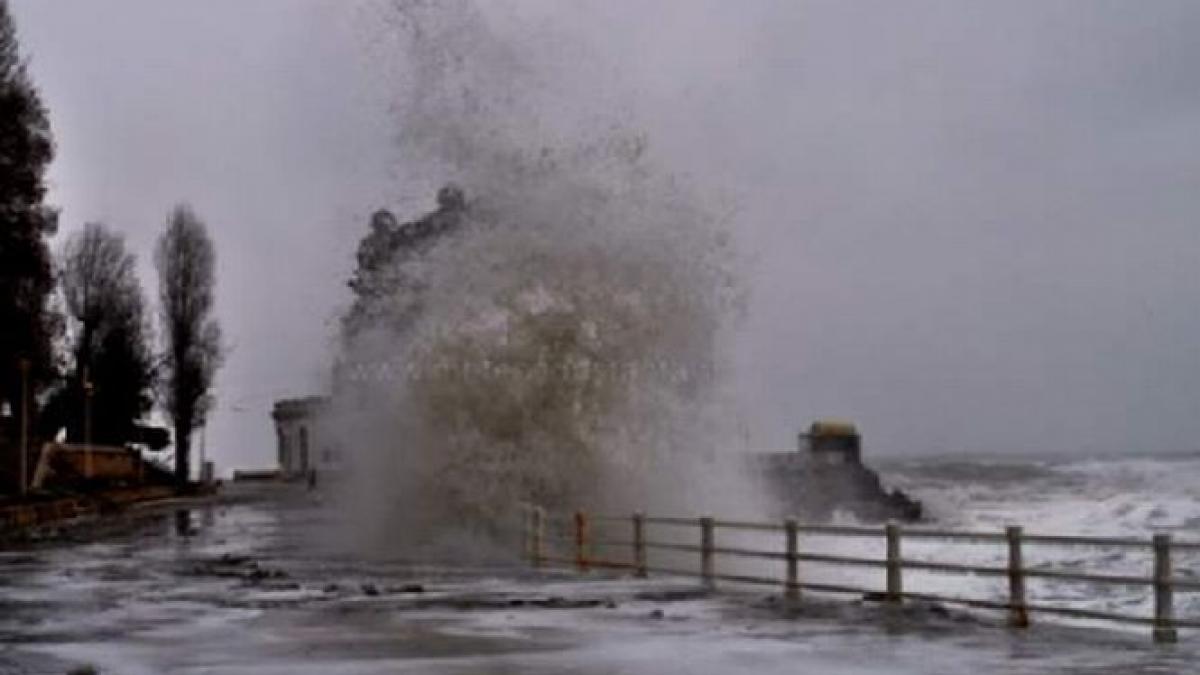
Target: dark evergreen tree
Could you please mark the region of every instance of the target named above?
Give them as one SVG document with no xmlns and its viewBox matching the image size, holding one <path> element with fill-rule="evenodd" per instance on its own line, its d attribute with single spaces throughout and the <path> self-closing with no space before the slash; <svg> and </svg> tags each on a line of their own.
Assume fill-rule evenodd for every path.
<svg viewBox="0 0 1200 675">
<path fill-rule="evenodd" d="M 21 408 L 22 385 L 21 362 L 29 363 L 30 393 L 35 396 L 56 374 L 53 345 L 58 323 L 47 305 L 54 283 L 51 258 L 46 241 L 56 227 L 57 213 L 44 204 L 46 189 L 44 174 L 53 156 L 53 143 L 46 111 L 20 57 L 15 27 L 6 0 L 0 0 L 0 408 L 6 403 L 14 413 Z"/>
</svg>

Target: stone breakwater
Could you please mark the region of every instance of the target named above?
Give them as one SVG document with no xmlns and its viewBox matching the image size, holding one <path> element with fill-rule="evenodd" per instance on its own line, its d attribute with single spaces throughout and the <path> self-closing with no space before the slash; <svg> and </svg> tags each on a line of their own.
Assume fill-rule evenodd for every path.
<svg viewBox="0 0 1200 675">
<path fill-rule="evenodd" d="M 773 496 L 779 515 L 792 515 L 810 520 L 826 520 L 841 510 L 863 520 L 920 520 L 923 506 L 899 490 L 886 491 L 877 473 L 862 463 L 862 438 L 856 426 L 850 421 L 826 419 L 814 421 L 806 432 L 799 434 L 797 452 L 766 453 L 756 457 L 754 470 L 765 483 L 767 492 Z"/>
<path fill-rule="evenodd" d="M 908 521 L 920 520 L 923 511 L 921 503 L 898 489 L 887 490 L 877 472 L 860 463 L 829 464 L 816 461 L 798 452 L 779 452 L 755 457 L 756 470 L 762 477 L 778 508 L 778 515 L 792 515 L 806 519 L 827 520 L 838 511 L 847 512 L 862 520 L 878 521 L 892 519 Z"/>
</svg>

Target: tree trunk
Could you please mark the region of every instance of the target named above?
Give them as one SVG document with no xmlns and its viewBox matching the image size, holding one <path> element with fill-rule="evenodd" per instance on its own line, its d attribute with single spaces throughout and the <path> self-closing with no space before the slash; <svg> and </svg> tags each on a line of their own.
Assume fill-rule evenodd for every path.
<svg viewBox="0 0 1200 675">
<path fill-rule="evenodd" d="M 175 479 L 178 486 L 182 488 L 186 486 L 189 478 L 190 458 L 190 438 L 191 430 L 186 428 L 182 422 L 176 420 L 175 427 Z"/>
</svg>

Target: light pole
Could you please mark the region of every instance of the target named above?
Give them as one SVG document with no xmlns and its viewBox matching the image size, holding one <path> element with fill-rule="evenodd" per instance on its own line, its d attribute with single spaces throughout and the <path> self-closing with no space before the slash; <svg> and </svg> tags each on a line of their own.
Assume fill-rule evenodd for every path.
<svg viewBox="0 0 1200 675">
<path fill-rule="evenodd" d="M 84 408 L 84 432 L 85 454 L 85 474 L 88 479 L 92 478 L 94 469 L 93 463 L 92 442 L 91 436 L 92 434 L 91 414 L 92 400 L 94 392 L 94 387 L 88 376 L 88 372 L 86 367 L 83 372 Z"/>
<path fill-rule="evenodd" d="M 205 485 L 208 481 L 206 477 L 207 476 L 205 467 L 206 459 L 206 421 L 201 424 L 200 431 L 199 475 L 201 483 Z"/>
<path fill-rule="evenodd" d="M 19 470 L 20 474 L 19 485 L 19 493 L 24 496 L 27 492 L 28 471 L 27 473 L 28 450 L 29 382 L 29 375 L 31 367 L 31 361 L 27 358 L 21 358 L 19 362 L 21 377 L 21 418 L 19 448 Z"/>
</svg>

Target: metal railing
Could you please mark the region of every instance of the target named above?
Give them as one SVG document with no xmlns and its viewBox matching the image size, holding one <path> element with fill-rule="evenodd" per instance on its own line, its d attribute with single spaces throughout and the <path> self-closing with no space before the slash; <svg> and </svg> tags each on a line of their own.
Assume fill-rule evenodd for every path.
<svg viewBox="0 0 1200 675">
<path fill-rule="evenodd" d="M 1155 534 L 1150 538 L 1044 535 L 1026 534 L 1020 526 L 1007 526 L 1002 532 L 960 531 L 902 527 L 893 521 L 881 527 L 861 527 L 803 524 L 792 518 L 775 523 L 694 518 L 656 517 L 635 513 L 628 516 L 596 516 L 578 511 L 552 533 L 547 532 L 548 519 L 542 507 L 528 507 L 524 527 L 526 555 L 534 566 L 551 564 L 570 565 L 583 572 L 593 568 L 630 570 L 638 578 L 653 573 L 698 577 L 706 588 L 715 588 L 718 581 L 781 587 L 785 599 L 796 601 L 803 591 L 878 595 L 881 601 L 897 603 L 909 599 L 1007 611 L 1009 626 L 1027 627 L 1030 613 L 1054 614 L 1068 617 L 1147 625 L 1156 643 L 1177 641 L 1177 628 L 1200 628 L 1200 620 L 1175 618 L 1174 592 L 1200 592 L 1200 579 L 1176 577 L 1172 569 L 1172 551 L 1200 551 L 1200 543 L 1174 542 L 1170 534 Z M 1086 608 L 1027 602 L 1026 580 L 1037 579 L 1152 588 L 1153 616 L 1143 616 Z M 1029 545 L 1143 550 L 1152 552 L 1152 566 L 1148 577 L 1047 569 L 1026 565 L 1023 554 Z M 1007 579 L 1007 599 L 969 598 L 904 590 L 904 570 L 990 577 Z M 991 566 L 903 558 L 902 552 L 905 539 L 946 541 L 966 544 L 1001 545 L 1007 548 L 1007 565 Z M 804 582 L 801 575 L 803 563 L 851 566 L 883 569 L 884 591 L 843 584 Z M 883 559 L 800 550 L 802 535 L 884 540 Z M 717 546 L 717 530 L 784 534 L 778 550 Z M 782 578 L 717 572 L 715 561 L 722 557 L 782 562 Z M 650 551 L 698 557 L 698 570 L 651 564 Z M 651 525 L 682 530 L 696 528 L 700 532 L 689 540 L 657 541 L 647 538 L 647 527 Z M 596 538 L 591 531 L 596 524 L 626 528 L 629 538 Z M 612 559 L 592 555 L 595 547 L 626 549 L 628 557 Z M 548 543 L 567 544 L 569 556 L 549 547 Z"/>
</svg>

